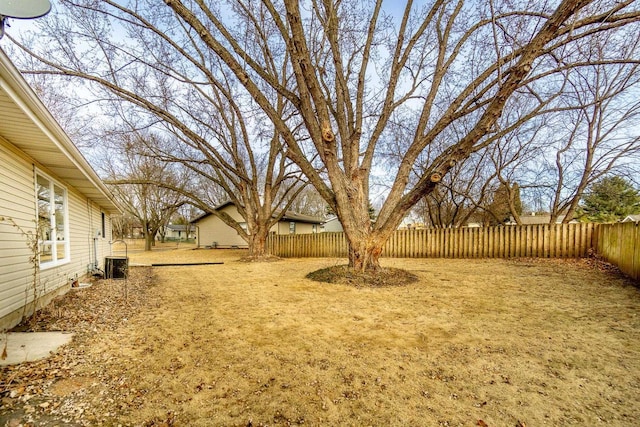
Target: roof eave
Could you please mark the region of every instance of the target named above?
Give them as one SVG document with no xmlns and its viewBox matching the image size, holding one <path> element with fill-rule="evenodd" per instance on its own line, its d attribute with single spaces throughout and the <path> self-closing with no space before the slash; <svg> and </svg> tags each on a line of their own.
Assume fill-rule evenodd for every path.
<svg viewBox="0 0 640 427">
<path fill-rule="evenodd" d="M 2 49 L 0 49 L 0 85 L 19 109 L 28 116 L 43 136 L 42 141 L 50 145 L 46 148 L 63 154 L 69 161 L 68 168 L 75 168 L 82 174 L 75 178 L 84 182 L 73 185 L 79 191 L 111 213 L 120 213 L 124 211 L 97 174 L 32 89 Z M 20 141 L 11 140 L 10 142 L 15 145 L 43 166 L 49 168 L 47 156 L 34 151 L 24 150 Z M 89 191 L 93 187 L 97 192 Z"/>
</svg>

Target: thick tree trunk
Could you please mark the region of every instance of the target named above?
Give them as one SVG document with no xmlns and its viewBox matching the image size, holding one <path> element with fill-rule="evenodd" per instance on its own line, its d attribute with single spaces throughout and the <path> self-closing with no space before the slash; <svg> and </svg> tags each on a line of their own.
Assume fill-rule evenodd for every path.
<svg viewBox="0 0 640 427">
<path fill-rule="evenodd" d="M 144 236 L 145 242 L 145 251 L 151 251 L 154 242 L 154 238 L 153 234 L 147 233 L 146 232 Z"/>
<path fill-rule="evenodd" d="M 389 236 L 381 234 L 380 230 L 374 230 L 370 219 L 368 213 L 363 211 L 358 216 L 360 220 L 352 221 L 346 219 L 342 224 L 349 248 L 348 258 L 349 260 L 349 267 L 357 272 L 374 271 L 380 268 L 380 264 L 379 259 L 383 251 L 383 247 Z"/>
<path fill-rule="evenodd" d="M 250 235 L 249 246 L 249 257 L 254 258 L 260 258 L 266 256 L 266 240 L 267 236 L 266 233 L 257 233 L 251 236 Z"/>
<path fill-rule="evenodd" d="M 380 268 L 379 259 L 382 253 L 383 246 L 389 236 L 380 230 L 375 228 L 370 215 L 370 206 L 367 188 L 368 184 L 364 177 L 356 174 L 352 178 L 352 182 L 345 189 L 343 194 L 336 198 L 336 212 L 342 225 L 349 248 L 348 256 L 350 268 L 357 272 L 374 271 Z"/>
<path fill-rule="evenodd" d="M 249 235 L 247 240 L 249 253 L 247 258 L 254 260 L 259 260 L 264 259 L 268 257 L 266 241 L 270 230 L 266 227 L 256 227 L 257 229 L 253 231 L 253 233 Z"/>
<path fill-rule="evenodd" d="M 348 239 L 349 247 L 349 267 L 358 272 L 370 271 L 374 271 L 380 268 L 380 264 L 379 259 L 382 253 L 383 243 L 374 243 L 377 241 L 368 238 L 352 240 Z"/>
</svg>

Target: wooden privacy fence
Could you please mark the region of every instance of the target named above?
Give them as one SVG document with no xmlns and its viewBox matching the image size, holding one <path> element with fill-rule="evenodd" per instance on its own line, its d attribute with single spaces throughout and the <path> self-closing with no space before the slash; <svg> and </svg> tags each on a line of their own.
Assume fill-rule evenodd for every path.
<svg viewBox="0 0 640 427">
<path fill-rule="evenodd" d="M 607 261 L 618 266 L 622 272 L 636 280 L 640 280 L 640 223 L 629 222 L 618 224 L 606 224 L 600 225 L 597 231 L 597 240 L 596 251 L 600 255 Z"/>
<path fill-rule="evenodd" d="M 458 258 L 501 258 L 520 257 L 573 258 L 586 257 L 595 244 L 597 224 L 578 224 L 509 226 L 469 228 L 400 230 L 395 232 L 384 246 L 382 257 L 398 257 L 421 258 L 433 257 Z M 348 246 L 343 233 L 320 233 L 299 235 L 272 235 L 268 238 L 267 247 L 270 254 L 282 257 L 346 257 L 348 253 Z"/>
</svg>

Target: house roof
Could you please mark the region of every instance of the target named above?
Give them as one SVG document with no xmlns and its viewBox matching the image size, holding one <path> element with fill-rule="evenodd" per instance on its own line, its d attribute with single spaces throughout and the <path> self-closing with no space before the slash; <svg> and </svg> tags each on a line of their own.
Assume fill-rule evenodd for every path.
<svg viewBox="0 0 640 427">
<path fill-rule="evenodd" d="M 316 217 L 297 213 L 295 212 L 286 212 L 284 216 L 283 216 L 281 220 L 286 221 L 293 221 L 297 222 L 315 224 L 319 224 L 323 223 L 323 220 Z"/>
<path fill-rule="evenodd" d="M 175 231 L 186 231 L 187 227 L 186 225 L 182 224 L 170 224 L 166 226 L 166 228 Z"/>
<path fill-rule="evenodd" d="M 334 216 L 330 217 L 323 221 L 323 225 L 324 224 L 331 222 L 339 220 L 337 216 Z"/>
<path fill-rule="evenodd" d="M 622 220 L 622 222 L 640 222 L 640 214 L 631 214 L 633 215 L 629 215 Z"/>
<path fill-rule="evenodd" d="M 539 214 L 537 215 L 520 215 L 520 219 L 523 225 L 549 224 L 552 216 L 545 214 Z M 561 222 L 561 218 L 557 219 Z"/>
<path fill-rule="evenodd" d="M 324 221 L 322 219 L 312 216 L 300 214 L 295 212 L 287 211 L 283 216 L 280 221 L 293 221 L 303 223 L 320 224 Z M 191 223 L 195 223 L 213 214 L 206 212 L 192 220 Z M 214 210 L 219 210 L 224 208 L 230 205 L 234 205 L 234 203 L 230 201 L 227 201 L 215 207 Z"/>
<path fill-rule="evenodd" d="M 213 214 L 210 212 L 205 212 L 200 215 L 196 217 L 192 220 L 189 222 L 193 224 Z M 230 201 L 227 201 L 213 208 L 213 210 L 218 210 L 222 209 L 227 206 L 232 205 L 234 205 L 234 203 Z"/>
<path fill-rule="evenodd" d="M 15 146 L 53 174 L 110 213 L 118 213 L 122 211 L 110 192 L 61 127 L 56 121 L 2 49 L 0 49 L 0 115 L 3 119 L 0 128 L 0 136 Z"/>
<path fill-rule="evenodd" d="M 532 225 L 545 224 L 549 224 L 551 220 L 551 215 L 545 214 L 540 214 L 536 215 L 520 215 L 520 219 L 523 225 Z M 555 224 L 561 224 L 566 216 L 567 215 L 561 214 L 556 219 Z"/>
</svg>

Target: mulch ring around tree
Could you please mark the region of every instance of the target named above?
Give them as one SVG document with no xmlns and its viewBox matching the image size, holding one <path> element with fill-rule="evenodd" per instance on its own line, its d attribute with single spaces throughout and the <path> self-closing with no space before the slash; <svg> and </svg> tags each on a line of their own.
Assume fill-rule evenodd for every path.
<svg viewBox="0 0 640 427">
<path fill-rule="evenodd" d="M 384 287 L 403 286 L 417 281 L 418 277 L 411 273 L 405 270 L 394 268 L 379 268 L 375 270 L 369 270 L 362 272 L 358 272 L 354 270 L 347 265 L 340 265 L 326 268 L 309 273 L 306 277 L 309 279 L 320 282 L 347 285 L 357 287 L 371 287 L 369 288 Z"/>
</svg>

